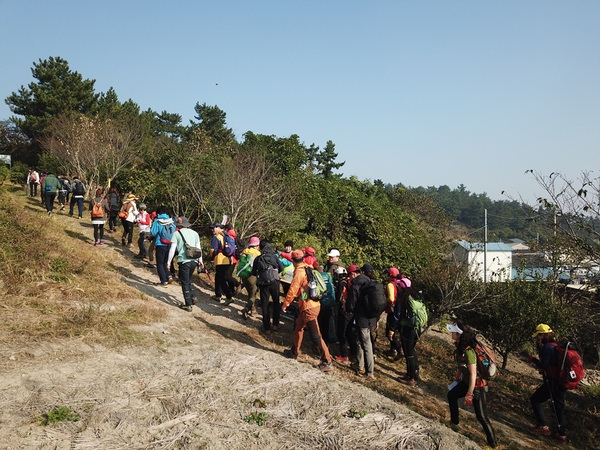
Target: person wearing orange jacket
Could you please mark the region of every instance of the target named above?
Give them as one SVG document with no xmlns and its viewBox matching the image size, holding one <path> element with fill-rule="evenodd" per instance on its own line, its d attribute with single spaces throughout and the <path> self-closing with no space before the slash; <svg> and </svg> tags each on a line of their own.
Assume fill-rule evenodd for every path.
<svg viewBox="0 0 600 450">
<path fill-rule="evenodd" d="M 287 309 L 294 299 L 298 298 L 299 311 L 299 315 L 295 323 L 292 348 L 284 350 L 284 356 L 289 358 L 296 359 L 300 351 L 304 332 L 306 329 L 310 337 L 318 352 L 321 359 L 321 364 L 317 367 L 324 372 L 329 372 L 333 370 L 332 360 L 327 346 L 322 337 L 318 323 L 318 317 L 320 310 L 320 302 L 312 300 L 308 298 L 308 277 L 305 269 L 310 266 L 304 260 L 304 252 L 301 250 L 295 250 L 291 252 L 292 261 L 295 269 L 293 279 L 282 306 L 282 311 L 285 313 Z"/>
</svg>

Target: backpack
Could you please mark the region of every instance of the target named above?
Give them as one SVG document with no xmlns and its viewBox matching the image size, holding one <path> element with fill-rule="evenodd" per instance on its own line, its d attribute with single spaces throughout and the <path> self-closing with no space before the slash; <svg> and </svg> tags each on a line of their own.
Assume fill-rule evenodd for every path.
<svg viewBox="0 0 600 450">
<path fill-rule="evenodd" d="M 360 291 L 360 296 L 363 300 L 364 311 L 366 318 L 378 318 L 385 310 L 387 306 L 387 301 L 383 284 L 378 282 L 375 280 L 371 280 L 363 286 Z"/>
<path fill-rule="evenodd" d="M 258 256 L 260 257 L 255 258 L 254 263 L 257 267 L 256 274 L 256 284 L 259 286 L 267 285 L 272 283 L 280 279 L 280 275 L 277 268 L 273 267 L 264 260 L 264 257 Z"/>
<path fill-rule="evenodd" d="M 162 225 L 159 231 L 158 236 L 159 239 L 162 244 L 167 245 L 171 245 L 171 240 L 175 230 L 173 223 L 169 223 L 171 224 Z"/>
<path fill-rule="evenodd" d="M 202 257 L 202 250 L 200 247 L 196 247 L 189 244 L 187 242 L 181 230 L 177 230 L 182 239 L 184 243 L 185 249 L 185 253 L 187 258 L 198 259 Z"/>
<path fill-rule="evenodd" d="M 412 312 L 412 316 L 408 318 L 410 318 L 412 322 L 414 327 L 419 335 L 421 334 L 427 325 L 428 321 L 428 313 L 427 308 L 424 303 L 420 300 L 416 299 L 409 295 L 409 310 Z"/>
<path fill-rule="evenodd" d="M 257 255 L 247 253 L 241 255 L 239 260 L 238 267 L 236 274 L 239 278 L 248 278 L 251 274 L 254 260 Z"/>
<path fill-rule="evenodd" d="M 81 181 L 78 181 L 74 182 L 74 187 L 72 184 L 73 190 L 73 194 L 76 195 L 84 195 L 85 193 L 85 188 L 82 182 Z"/>
<path fill-rule="evenodd" d="M 308 281 L 308 290 L 306 293 L 307 299 L 315 301 L 321 301 L 327 294 L 327 286 L 321 274 L 318 270 L 309 267 L 305 267 L 305 269 Z"/>
<path fill-rule="evenodd" d="M 225 231 L 224 230 L 222 234 L 223 238 L 223 245 L 221 251 L 224 256 L 230 257 L 235 255 L 236 251 L 236 244 L 234 238 Z"/>
<path fill-rule="evenodd" d="M 576 345 L 572 342 L 566 342 L 568 343 L 564 346 L 557 343 L 552 343 L 555 347 L 559 366 L 550 371 L 549 374 L 552 378 L 557 380 L 562 387 L 568 390 L 571 390 L 576 388 L 584 377 L 585 373 L 581 356 L 574 347 Z"/>
<path fill-rule="evenodd" d="M 240 260 L 242 256 L 243 251 L 245 250 L 246 246 L 245 242 L 240 238 L 236 235 L 235 242 L 235 255 L 236 259 Z"/>
<path fill-rule="evenodd" d="M 99 203 L 94 200 L 93 199 L 94 203 L 91 210 L 91 218 L 94 219 L 103 219 L 104 217 L 104 208 L 101 201 Z"/>
<path fill-rule="evenodd" d="M 497 365 L 495 355 L 491 347 L 488 346 L 478 340 L 476 340 L 475 352 L 477 357 L 477 372 L 480 378 L 484 380 L 489 380 L 495 377 L 497 370 Z"/>
</svg>

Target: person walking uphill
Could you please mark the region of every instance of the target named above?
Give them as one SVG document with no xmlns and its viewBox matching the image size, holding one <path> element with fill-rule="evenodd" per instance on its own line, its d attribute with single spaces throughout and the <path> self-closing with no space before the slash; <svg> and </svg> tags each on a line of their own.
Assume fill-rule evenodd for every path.
<svg viewBox="0 0 600 450">
<path fill-rule="evenodd" d="M 260 244 L 260 255 L 255 258 L 253 264 L 252 273 L 256 278 L 256 283 L 259 288 L 262 313 L 263 329 L 266 335 L 271 334 L 271 330 L 276 331 L 279 329 L 280 314 L 280 274 L 284 269 L 283 265 L 275 253 L 273 246 L 268 242 L 263 240 Z M 273 325 L 271 326 L 270 319 L 269 302 L 272 298 L 273 306 Z"/>
<path fill-rule="evenodd" d="M 303 338 L 304 330 L 307 330 L 310 337 L 318 352 L 321 359 L 321 364 L 317 367 L 324 372 L 329 372 L 333 370 L 332 360 L 328 349 L 321 335 L 318 324 L 318 317 L 320 309 L 320 302 L 312 300 L 308 298 L 308 280 L 306 269 L 309 265 L 304 262 L 304 252 L 301 250 L 294 250 L 291 254 L 294 267 L 294 277 L 288 291 L 282 307 L 282 312 L 285 312 L 294 299 L 298 297 L 299 311 L 299 315 L 296 320 L 293 338 L 292 348 L 284 351 L 285 357 L 296 359 L 299 354 Z"/>
<path fill-rule="evenodd" d="M 94 231 L 94 246 L 103 245 L 104 243 L 104 225 L 106 222 L 107 215 L 109 211 L 109 205 L 104 197 L 102 189 L 96 189 L 95 198 L 90 200 L 89 209 L 91 213 L 91 218 Z"/>
<path fill-rule="evenodd" d="M 126 198 L 124 203 L 122 207 L 122 213 L 127 214 L 123 217 L 121 217 L 121 221 L 124 229 L 121 242 L 123 246 L 128 245 L 126 246 L 132 247 L 134 224 L 139 213 L 137 207 L 136 202 L 138 198 L 133 194 L 129 194 Z"/>
<path fill-rule="evenodd" d="M 458 367 L 454 382 L 450 385 L 447 395 L 451 417 L 451 423 L 457 427 L 459 423 L 459 411 L 458 400 L 464 397 L 465 407 L 473 406 L 477 419 L 481 424 L 486 435 L 487 443 L 492 448 L 496 447 L 497 443 L 494 430 L 489 419 L 487 411 L 487 400 L 486 396 L 487 384 L 477 373 L 476 336 L 475 331 L 467 325 L 458 322 L 453 324 L 448 324 L 447 329 L 451 334 L 456 347 L 455 356 Z"/>
<path fill-rule="evenodd" d="M 256 282 L 256 276 L 252 275 L 254 259 L 262 253 L 259 251 L 260 239 L 256 236 L 252 236 L 249 241 L 248 247 L 244 249 L 241 255 L 236 274 L 241 280 L 248 294 L 248 300 L 246 305 L 242 311 L 242 315 L 244 319 L 253 316 L 254 304 L 258 305 L 259 297 L 258 288 Z"/>
<path fill-rule="evenodd" d="M 191 225 L 186 217 L 178 217 L 177 224 L 178 230 L 173 234 L 172 241 L 169 251 L 167 269 L 170 269 L 171 262 L 177 250 L 178 271 L 179 279 L 182 289 L 184 300 L 184 304 L 180 307 L 186 311 L 191 312 L 196 299 L 194 293 L 191 280 L 193 274 L 199 264 L 203 264 L 202 260 L 201 251 L 200 238 L 197 232 L 191 229 Z M 188 256 L 187 249 L 188 246 L 196 248 L 199 257 Z"/>
<path fill-rule="evenodd" d="M 155 245 L 156 264 L 157 272 L 159 276 L 159 284 L 164 287 L 168 287 L 169 274 L 170 272 L 167 266 L 168 262 L 168 256 L 171 245 L 172 237 L 175 231 L 175 226 L 172 219 L 167 213 L 165 207 L 159 207 L 157 210 L 157 219 L 153 222 L 150 233 L 155 237 L 154 245 Z"/>
<path fill-rule="evenodd" d="M 42 182 L 41 189 L 44 199 L 46 209 L 48 215 L 52 215 L 55 199 L 57 194 L 60 187 L 60 183 L 57 177 L 53 174 L 49 173 Z"/>
<path fill-rule="evenodd" d="M 546 436 L 550 436 L 551 432 L 546 421 L 542 404 L 551 399 L 558 424 L 558 434 L 554 437 L 561 442 L 566 442 L 565 396 L 566 390 L 560 383 L 558 377 L 560 364 L 558 360 L 556 348 L 557 346 L 557 340 L 550 326 L 546 324 L 539 324 L 531 337 L 536 338 L 536 345 L 539 355 L 539 359 L 529 355 L 528 361 L 536 366 L 542 375 L 544 380 L 543 384 L 538 388 L 530 398 L 530 401 L 537 421 L 537 425 L 529 429 L 535 434 Z"/>
<path fill-rule="evenodd" d="M 222 293 L 226 298 L 225 305 L 230 305 L 233 301 L 233 294 L 231 291 L 227 278 L 231 263 L 231 258 L 223 254 L 224 240 L 222 225 L 219 223 L 213 223 L 210 228 L 213 234 L 209 256 L 212 259 L 215 266 L 215 294 L 212 296 L 213 300 L 220 302 Z"/>
</svg>

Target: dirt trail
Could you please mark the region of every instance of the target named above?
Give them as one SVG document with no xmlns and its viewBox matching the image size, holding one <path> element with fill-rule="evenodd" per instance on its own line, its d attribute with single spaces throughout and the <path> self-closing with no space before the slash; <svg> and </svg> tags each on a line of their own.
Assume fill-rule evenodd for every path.
<svg viewBox="0 0 600 450">
<path fill-rule="evenodd" d="M 244 303 L 238 300 L 227 308 L 209 298 L 210 291 L 199 285 L 198 303 L 191 313 L 179 310 L 182 296 L 178 283 L 165 288 L 153 284 L 157 279 L 156 273 L 134 259 L 131 250 L 118 244 L 118 236 L 108 236 L 107 245 L 97 248 L 98 256 L 111 262 L 123 281 L 141 292 L 139 302 L 161 302 L 166 310 L 164 322 L 134 328 L 144 344 L 113 349 L 98 345 L 90 346 L 74 339 L 0 349 L 0 357 L 3 361 L 0 376 L 0 449 L 160 449 L 165 448 L 256 449 L 350 449 L 361 448 L 472 449 L 477 445 L 440 424 L 424 418 L 358 382 L 352 381 L 340 368 L 332 374 L 323 374 L 314 367 L 319 362 L 311 355 L 303 355 L 298 362 L 281 357 L 281 351 L 290 341 L 291 323 L 286 321 L 280 331 L 268 337 L 259 333 L 260 322 L 254 318 L 244 322 L 239 313 Z M 40 418 L 58 405 L 70 407 L 80 416 L 78 421 L 41 426 Z M 91 236 L 90 224 L 59 215 L 50 220 L 63 220 L 69 229 Z"/>
</svg>

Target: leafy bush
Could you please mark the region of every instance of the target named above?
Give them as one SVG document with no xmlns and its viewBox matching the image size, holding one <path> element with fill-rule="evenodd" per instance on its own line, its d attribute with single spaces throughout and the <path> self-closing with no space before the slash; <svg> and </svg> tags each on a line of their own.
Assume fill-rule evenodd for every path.
<svg viewBox="0 0 600 450">
<path fill-rule="evenodd" d="M 70 408 L 65 406 L 57 406 L 49 412 L 44 415 L 44 419 L 41 424 L 44 426 L 51 424 L 55 424 L 61 422 L 67 421 L 76 422 L 80 420 L 80 416 Z"/>
</svg>

